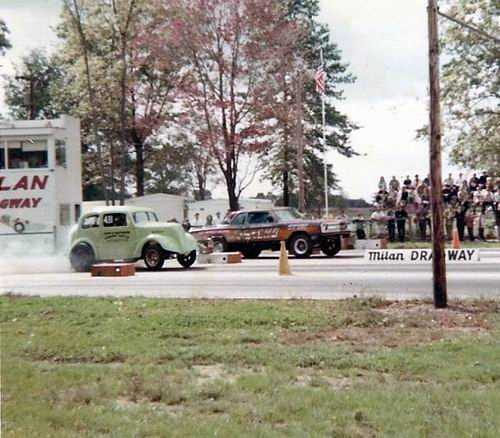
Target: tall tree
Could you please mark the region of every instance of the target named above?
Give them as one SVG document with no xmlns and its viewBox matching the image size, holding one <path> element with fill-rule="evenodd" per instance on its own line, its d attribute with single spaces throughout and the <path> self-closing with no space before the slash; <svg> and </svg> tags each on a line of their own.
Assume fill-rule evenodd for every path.
<svg viewBox="0 0 500 438">
<path fill-rule="evenodd" d="M 172 8 L 164 8 L 165 15 L 177 17 L 174 24 L 174 40 L 190 64 L 191 79 L 183 89 L 183 97 L 204 116 L 203 129 L 198 134 L 200 143 L 209 149 L 216 161 L 225 181 L 231 210 L 236 210 L 241 193 L 253 179 L 254 172 L 242 169 L 243 161 L 250 162 L 250 158 L 267 145 L 265 134 L 269 134 L 268 119 L 261 110 L 262 102 L 273 94 L 269 89 L 268 73 L 281 61 L 276 55 L 288 44 L 290 28 L 286 22 L 283 8 L 280 2 L 261 0 L 174 0 Z"/>
<path fill-rule="evenodd" d="M 326 77 L 326 113 L 327 133 L 326 146 L 328 150 L 334 150 L 343 155 L 348 156 L 355 154 L 349 143 L 350 134 L 358 127 L 336 108 L 335 102 L 343 99 L 342 84 L 351 83 L 356 79 L 348 72 L 348 66 L 342 61 L 341 52 L 337 45 L 330 40 L 328 27 L 318 21 L 320 9 L 318 0 L 288 0 L 287 5 L 287 19 L 300 27 L 303 36 L 296 40 L 294 50 L 288 54 L 287 62 L 282 64 L 285 69 L 275 73 L 276 80 L 280 85 L 280 93 L 276 94 L 272 107 L 277 121 L 276 138 L 271 149 L 265 150 L 263 157 L 267 164 L 264 176 L 272 181 L 274 187 L 281 187 L 283 204 L 290 205 L 291 191 L 298 187 L 297 162 L 297 137 L 294 130 L 298 122 L 296 104 L 297 95 L 296 84 L 299 74 L 304 78 L 302 94 L 304 138 L 304 169 L 306 181 L 315 181 L 320 188 L 324 186 L 323 168 L 321 164 L 323 160 L 324 148 L 322 137 L 321 96 L 316 92 L 313 75 L 320 65 L 320 55 L 319 48 L 323 47 Z M 317 204 L 318 194 L 311 191 L 315 186 L 306 183 L 306 205 Z M 336 188 L 336 179 L 329 165 L 327 178 L 330 189 Z"/>
<path fill-rule="evenodd" d="M 124 189 L 135 185 L 136 195 L 144 195 L 145 185 L 145 154 L 153 149 L 149 146 L 157 132 L 170 117 L 174 100 L 175 81 L 180 75 L 175 55 L 164 43 L 169 31 L 168 20 L 158 20 L 153 3 L 143 0 L 115 0 L 106 3 L 96 0 L 88 0 L 80 4 L 75 0 L 71 0 L 80 5 L 80 15 L 84 21 L 84 42 L 78 29 L 74 25 L 76 12 L 64 15 L 59 34 L 63 42 L 62 51 L 69 75 L 73 77 L 72 95 L 77 95 L 81 92 L 84 76 L 81 71 L 91 71 L 92 93 L 87 93 L 88 97 L 93 96 L 95 102 L 85 99 L 80 102 L 79 109 L 88 119 L 92 112 L 96 112 L 88 122 L 97 124 L 99 137 L 111 147 L 107 155 L 112 185 L 118 179 L 122 198 L 127 195 Z"/>
<path fill-rule="evenodd" d="M 35 49 L 22 58 L 21 64 L 15 67 L 15 71 L 11 76 L 7 77 L 5 88 L 5 98 L 9 111 L 10 116 L 16 119 L 32 119 L 57 118 L 61 112 L 65 112 L 71 106 L 71 102 L 66 102 L 66 107 L 61 107 L 60 102 L 54 99 L 54 90 L 62 85 L 63 74 L 59 59 L 55 55 L 47 56 L 43 50 Z"/>
<path fill-rule="evenodd" d="M 104 195 L 106 204 L 108 204 L 108 189 L 106 183 L 106 176 L 102 144 L 98 129 L 97 106 L 96 94 L 94 89 L 91 68 L 89 59 L 90 55 L 90 46 L 84 21 L 85 11 L 82 15 L 82 6 L 78 0 L 63 0 L 63 17 L 66 16 L 66 26 L 61 26 L 60 36 L 70 34 L 70 28 L 76 36 L 74 39 L 75 46 L 80 49 L 75 51 L 83 59 L 84 65 L 85 84 L 90 110 L 90 117 L 88 119 L 90 130 L 89 134 L 92 136 L 94 144 L 96 145 L 98 166 L 101 179 L 102 191 Z M 112 169 L 111 171 L 111 178 L 113 178 Z M 62 31 L 63 28 L 66 32 Z"/>
<path fill-rule="evenodd" d="M 10 42 L 8 38 L 8 35 L 10 32 L 4 20 L 0 18 L 0 56 L 2 56 L 5 54 L 6 50 L 11 48 L 12 47 Z"/>
<path fill-rule="evenodd" d="M 192 149 L 186 143 L 170 142 L 157 138 L 151 146 L 151 151 L 148 155 L 145 171 L 146 193 L 166 193 L 186 196 L 190 194 L 192 173 L 191 170 L 191 161 Z"/>
<path fill-rule="evenodd" d="M 442 81 L 445 131 L 444 136 L 445 144 L 450 147 L 451 157 L 454 162 L 474 169 L 485 169 L 497 173 L 500 168 L 500 112 L 499 108 L 500 90 L 500 50 L 498 43 L 448 20 L 443 19 L 441 45 L 445 62 L 442 69 Z M 499 7 L 499 0 L 449 0 L 447 14 L 457 18 L 497 37 L 500 37 L 500 28 L 498 19 Z"/>
</svg>

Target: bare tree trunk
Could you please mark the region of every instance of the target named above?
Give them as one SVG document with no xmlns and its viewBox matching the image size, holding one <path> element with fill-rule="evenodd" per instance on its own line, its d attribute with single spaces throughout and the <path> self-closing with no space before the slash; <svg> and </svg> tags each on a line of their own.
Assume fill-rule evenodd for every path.
<svg viewBox="0 0 500 438">
<path fill-rule="evenodd" d="M 229 201 L 229 209 L 232 211 L 238 211 L 239 209 L 239 198 L 236 194 L 236 185 L 234 180 L 231 177 L 227 178 L 226 176 L 226 182 Z"/>
<path fill-rule="evenodd" d="M 135 169 L 136 177 L 136 196 L 144 196 L 144 146 L 142 142 L 136 141 L 134 145 L 136 157 Z"/>
<path fill-rule="evenodd" d="M 304 175 L 304 149 L 303 126 L 303 109 L 302 105 L 303 83 L 303 73 L 300 69 L 296 81 L 296 133 L 297 155 L 298 181 L 298 208 L 300 212 L 305 213 L 305 198 Z"/>
<path fill-rule="evenodd" d="M 287 169 L 285 168 L 282 175 L 283 179 L 283 206 L 288 207 L 290 203 L 289 188 L 289 173 Z"/>
<path fill-rule="evenodd" d="M 77 0 L 73 0 L 73 10 L 68 0 L 64 0 L 64 4 L 66 8 L 71 16 L 78 33 L 84 59 L 87 88 L 87 92 L 89 97 L 91 116 L 91 120 L 92 134 L 96 143 L 99 163 L 99 170 L 102 181 L 102 188 L 106 205 L 109 205 L 109 198 L 108 194 L 102 149 L 98 134 L 98 131 L 96 123 L 97 117 L 96 110 L 97 106 L 94 91 L 91 84 L 91 78 L 88 51 L 88 43 L 85 35 L 81 18 L 80 8 Z"/>
<path fill-rule="evenodd" d="M 120 135 L 121 149 L 120 172 L 120 205 L 124 205 L 125 200 L 126 186 L 125 176 L 126 174 L 126 166 L 128 151 L 128 145 L 126 131 L 127 127 L 126 117 L 127 81 L 127 71 L 128 67 L 127 58 L 127 41 L 130 22 L 135 4 L 135 0 L 131 0 L 128 9 L 125 19 L 125 23 L 123 27 L 119 26 L 119 32 L 121 41 L 120 48 L 121 71 L 120 80 Z M 112 0 L 113 11 L 118 22 L 120 20 L 116 6 L 116 1 Z"/>
<path fill-rule="evenodd" d="M 198 193 L 198 200 L 205 200 L 206 198 L 206 179 L 203 173 L 197 171 L 197 176 L 196 174 L 197 179 Z"/>
</svg>

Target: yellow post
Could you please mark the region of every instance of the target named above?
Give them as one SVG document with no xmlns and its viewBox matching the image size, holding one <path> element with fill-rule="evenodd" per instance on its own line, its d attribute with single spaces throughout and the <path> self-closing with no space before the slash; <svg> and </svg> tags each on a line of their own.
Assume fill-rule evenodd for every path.
<svg viewBox="0 0 500 438">
<path fill-rule="evenodd" d="M 285 241 L 281 241 L 280 244 L 280 248 L 279 269 L 279 275 L 282 276 L 287 275 L 291 275 L 289 263 L 288 258 L 288 254 L 286 248 Z"/>
</svg>

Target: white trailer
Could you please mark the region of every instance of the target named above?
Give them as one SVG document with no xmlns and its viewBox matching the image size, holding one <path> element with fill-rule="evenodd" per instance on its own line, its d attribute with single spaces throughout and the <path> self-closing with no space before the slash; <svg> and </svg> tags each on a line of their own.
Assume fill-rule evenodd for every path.
<svg viewBox="0 0 500 438">
<path fill-rule="evenodd" d="M 53 120 L 0 121 L 0 244 L 4 254 L 12 252 L 33 253 L 56 249 L 65 245 L 69 229 L 77 220 L 81 213 L 82 195 L 80 121 L 67 115 Z"/>
<path fill-rule="evenodd" d="M 125 205 L 150 208 L 154 210 L 158 215 L 160 221 L 165 222 L 174 220 L 180 223 L 182 223 L 186 217 L 187 211 L 186 199 L 180 196 L 162 193 L 152 194 L 139 197 L 134 197 L 125 199 Z M 101 207 L 105 206 L 105 201 L 99 200 L 101 201 L 85 201 L 83 204 L 83 212 L 87 213 Z"/>
<path fill-rule="evenodd" d="M 142 207 L 147 207 L 153 209 L 158 214 L 160 221 L 170 221 L 174 220 L 180 223 L 184 221 L 186 214 L 186 201 L 184 197 L 180 196 L 163 193 L 157 193 L 159 194 L 154 194 L 130 198 L 125 201 L 126 205 L 130 205 Z"/>
</svg>

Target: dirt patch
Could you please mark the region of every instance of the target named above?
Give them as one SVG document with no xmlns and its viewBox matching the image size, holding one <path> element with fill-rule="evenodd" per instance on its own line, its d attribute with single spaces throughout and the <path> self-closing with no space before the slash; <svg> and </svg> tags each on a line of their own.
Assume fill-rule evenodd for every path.
<svg viewBox="0 0 500 438">
<path fill-rule="evenodd" d="M 114 401 L 114 404 L 117 409 L 129 411 L 146 407 L 151 410 L 164 413 L 168 413 L 172 415 L 180 415 L 184 412 L 185 408 L 182 404 L 173 405 L 169 405 L 164 403 L 158 402 L 153 402 L 147 399 L 141 399 L 136 401 L 132 401 L 124 397 L 120 397 Z"/>
<path fill-rule="evenodd" d="M 403 346 L 413 346 L 452 338 L 466 334 L 486 334 L 492 327 L 488 320 L 493 314 L 500 313 L 500 302 L 461 303 L 453 305 L 446 309 L 435 309 L 432 304 L 421 302 L 393 302 L 380 303 L 358 314 L 355 313 L 346 318 L 332 322 L 332 327 L 324 328 L 314 332 L 283 330 L 280 337 L 282 344 L 301 345 L 313 342 L 343 343 L 354 346 L 355 350 L 364 351 L 368 349 L 382 347 L 395 348 Z"/>
<path fill-rule="evenodd" d="M 322 374 L 301 374 L 296 377 L 295 386 L 304 387 L 308 386 L 317 387 L 322 387 L 327 386 L 333 390 L 343 390 L 351 388 L 355 383 L 359 383 L 363 380 L 361 378 L 339 377 L 326 376 Z"/>
<path fill-rule="evenodd" d="M 241 373 L 233 373 L 229 371 L 225 368 L 223 364 L 214 364 L 212 365 L 194 365 L 192 368 L 195 372 L 197 374 L 196 379 L 196 383 L 201 384 L 217 380 L 222 380 L 228 383 L 233 383 Z"/>
</svg>

